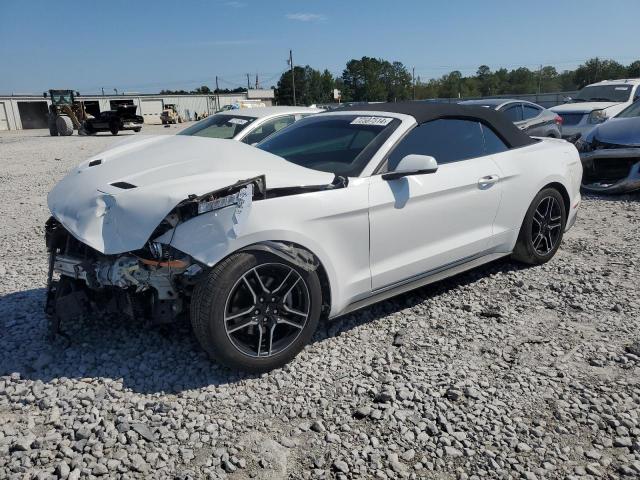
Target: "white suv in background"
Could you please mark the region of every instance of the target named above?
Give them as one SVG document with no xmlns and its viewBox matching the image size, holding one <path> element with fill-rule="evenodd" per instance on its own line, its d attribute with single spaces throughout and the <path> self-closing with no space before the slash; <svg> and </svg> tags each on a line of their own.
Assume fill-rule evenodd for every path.
<svg viewBox="0 0 640 480">
<path fill-rule="evenodd" d="M 583 136 L 597 124 L 601 123 L 614 116 L 640 98 L 640 79 L 620 79 L 603 81 L 586 86 L 568 103 L 551 108 L 550 110 L 558 114 L 563 119 L 562 128 L 562 138 L 574 137 L 577 133 Z"/>
</svg>

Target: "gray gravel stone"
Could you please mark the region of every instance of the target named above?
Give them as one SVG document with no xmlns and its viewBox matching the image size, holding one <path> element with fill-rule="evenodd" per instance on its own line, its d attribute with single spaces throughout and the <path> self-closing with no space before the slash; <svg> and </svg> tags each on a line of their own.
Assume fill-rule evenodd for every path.
<svg viewBox="0 0 640 480">
<path fill-rule="evenodd" d="M 340 460 L 338 460 L 333 463 L 333 467 L 339 472 L 341 472 L 345 474 L 349 473 L 349 468 L 348 464 L 344 461 Z"/>
<path fill-rule="evenodd" d="M 44 341 L 43 289 L 48 268 L 42 228 L 47 218 L 46 195 L 56 181 L 83 160 L 128 136 L 56 137 L 36 131 L 0 132 L 0 279 L 0 478 L 215 479 L 219 478 L 302 479 L 396 478 L 499 479 L 636 478 L 640 476 L 640 358 L 638 269 L 640 265 L 640 195 L 602 198 L 584 195 L 578 222 L 566 235 L 558 254 L 547 264 L 526 269 L 506 259 L 323 324 L 308 347 L 284 369 L 256 376 L 229 371 L 210 361 L 194 341 L 187 322 L 160 328 L 114 316 L 93 316 L 62 322 L 69 340 Z M 145 133 L 172 134 L 179 129 L 144 125 Z"/>
</svg>

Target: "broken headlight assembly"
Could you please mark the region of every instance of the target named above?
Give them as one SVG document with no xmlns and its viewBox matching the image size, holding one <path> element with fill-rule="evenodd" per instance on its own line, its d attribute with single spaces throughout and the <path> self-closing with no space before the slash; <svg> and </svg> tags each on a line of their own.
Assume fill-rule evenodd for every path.
<svg viewBox="0 0 640 480">
<path fill-rule="evenodd" d="M 237 214 L 247 213 L 252 201 L 266 198 L 266 184 L 265 175 L 261 176 L 239 181 L 228 187 L 199 196 L 193 195 L 176 207 L 176 212 L 181 221 L 185 221 L 196 216 L 225 208 L 236 204 Z"/>
<path fill-rule="evenodd" d="M 592 111 L 589 115 L 588 120 L 590 124 L 597 124 L 605 122 L 608 118 L 604 110 L 600 109 L 601 110 L 596 110 Z"/>
</svg>

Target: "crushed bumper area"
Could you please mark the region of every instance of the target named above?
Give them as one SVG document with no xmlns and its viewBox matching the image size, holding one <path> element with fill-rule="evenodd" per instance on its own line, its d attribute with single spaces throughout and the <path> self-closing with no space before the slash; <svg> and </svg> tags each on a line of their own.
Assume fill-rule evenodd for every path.
<svg viewBox="0 0 640 480">
<path fill-rule="evenodd" d="M 625 193 L 640 189 L 640 148 L 612 148 L 608 149 L 601 149 L 580 153 L 583 169 L 583 175 L 582 186 L 584 190 L 596 193 Z"/>
<path fill-rule="evenodd" d="M 83 244 L 68 233 L 61 224 L 54 219 L 50 219 L 46 226 L 46 240 L 50 257 L 46 304 L 45 309 L 56 329 L 60 319 L 90 314 L 123 314 L 132 318 L 143 318 L 156 323 L 169 323 L 185 311 L 185 297 L 189 295 L 196 277 L 202 269 L 186 255 L 157 245 L 153 248 L 119 255 L 104 255 Z"/>
</svg>

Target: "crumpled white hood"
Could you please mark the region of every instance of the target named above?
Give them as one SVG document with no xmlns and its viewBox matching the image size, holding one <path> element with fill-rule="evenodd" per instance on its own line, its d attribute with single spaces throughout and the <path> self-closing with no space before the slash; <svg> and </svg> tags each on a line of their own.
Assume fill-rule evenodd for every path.
<svg viewBox="0 0 640 480">
<path fill-rule="evenodd" d="M 202 195 L 255 176 L 265 174 L 267 188 L 289 187 L 330 183 L 334 179 L 332 174 L 300 167 L 274 155 L 236 141 L 211 139 L 186 136 L 148 136 L 124 143 L 93 157 L 82 163 L 59 182 L 48 195 L 48 206 L 53 216 L 80 241 L 105 254 L 114 254 L 141 249 L 155 229 L 171 210 L 190 195 Z M 116 182 L 127 182 L 137 188 L 123 189 L 110 185 Z M 100 165 L 90 166 L 91 161 L 101 160 Z"/>
</svg>

